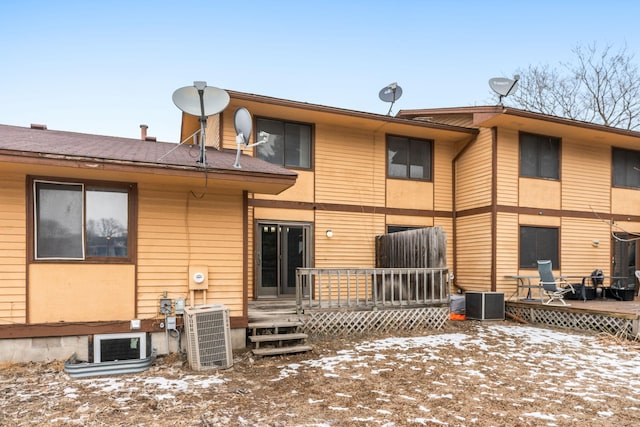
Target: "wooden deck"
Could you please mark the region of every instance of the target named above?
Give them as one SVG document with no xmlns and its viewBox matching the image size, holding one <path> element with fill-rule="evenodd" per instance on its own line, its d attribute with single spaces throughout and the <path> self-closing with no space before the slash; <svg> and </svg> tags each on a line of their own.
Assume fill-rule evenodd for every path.
<svg viewBox="0 0 640 427">
<path fill-rule="evenodd" d="M 589 330 L 609 333 L 630 339 L 640 340 L 640 298 L 636 295 L 633 301 L 624 301 L 608 298 L 599 298 L 591 300 L 567 300 L 567 306 L 558 304 L 546 305 L 539 300 L 520 300 L 510 299 L 505 302 L 505 315 L 507 319 L 529 323 L 534 323 L 577 330 Z M 320 322 L 306 314 L 297 314 L 295 300 L 263 300 L 249 302 L 249 320 L 255 322 L 274 318 L 293 320 L 297 319 L 303 322 L 302 330 L 312 337 L 320 333 L 318 323 L 328 324 L 333 321 L 338 322 L 340 330 L 347 329 L 345 325 L 354 324 L 365 325 L 372 322 L 377 323 L 378 319 L 371 321 L 351 318 L 364 313 L 344 308 L 324 311 Z M 390 307 L 386 312 L 388 316 L 406 311 L 405 307 Z M 439 319 L 439 314 L 430 313 L 422 316 L 431 319 Z M 381 315 L 381 311 L 371 311 L 372 315 Z M 407 326 L 397 322 L 396 326 L 402 328 Z M 436 321 L 436 327 L 441 323 Z M 364 329 L 358 332 L 365 333 Z M 431 308 L 437 310 L 436 306 Z"/>
<path fill-rule="evenodd" d="M 544 305 L 541 301 L 537 300 L 532 301 L 511 299 L 506 303 L 514 303 L 563 309 L 567 309 L 599 313 L 622 314 L 640 315 L 640 298 L 636 295 L 633 301 L 621 301 L 609 298 L 599 298 L 585 301 L 581 300 L 566 300 L 567 304 L 566 306 L 556 303 L 549 305 Z"/>
</svg>

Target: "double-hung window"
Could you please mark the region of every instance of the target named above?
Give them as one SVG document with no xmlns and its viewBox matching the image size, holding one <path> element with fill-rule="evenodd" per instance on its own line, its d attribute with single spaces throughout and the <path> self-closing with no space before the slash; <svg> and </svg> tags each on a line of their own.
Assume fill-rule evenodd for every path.
<svg viewBox="0 0 640 427">
<path fill-rule="evenodd" d="M 613 148 L 612 153 L 612 183 L 614 187 L 640 188 L 640 151 L 630 150 L 617 148 Z"/>
<path fill-rule="evenodd" d="M 391 178 L 402 178 L 428 181 L 432 179 L 432 141 L 398 136 L 387 135 L 387 175 Z"/>
<path fill-rule="evenodd" d="M 127 261 L 131 259 L 131 235 L 132 197 L 136 186 L 127 184 L 110 184 L 33 179 L 32 183 L 33 199 L 33 210 L 34 256 L 35 260 L 98 260 Z"/>
<path fill-rule="evenodd" d="M 258 118 L 256 121 L 256 134 L 258 138 L 265 137 L 267 142 L 257 146 L 256 151 L 257 157 L 266 161 L 286 167 L 299 168 L 306 169 L 311 168 L 311 154 L 312 126 L 308 124 L 296 123 L 272 119 Z"/>
<path fill-rule="evenodd" d="M 526 133 L 522 132 L 519 136 L 520 150 L 520 176 L 557 180 L 559 179 L 560 159 L 560 139 L 555 137 Z"/>
<path fill-rule="evenodd" d="M 559 232 L 558 228 L 550 227 L 520 226 L 519 268 L 537 268 L 537 260 L 551 260 L 554 268 L 560 268 L 559 257 Z"/>
</svg>

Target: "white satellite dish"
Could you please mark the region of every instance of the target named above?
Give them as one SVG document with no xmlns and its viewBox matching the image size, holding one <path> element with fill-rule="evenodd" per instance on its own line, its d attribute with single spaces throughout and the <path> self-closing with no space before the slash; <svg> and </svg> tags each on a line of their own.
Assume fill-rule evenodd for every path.
<svg viewBox="0 0 640 427">
<path fill-rule="evenodd" d="M 516 89 L 520 76 L 515 74 L 514 79 L 512 79 L 501 77 L 491 78 L 489 81 L 489 85 L 493 91 L 499 95 L 499 100 L 501 106 L 502 104 L 502 98 L 506 97 L 513 93 Z"/>
<path fill-rule="evenodd" d="M 188 86 L 180 88 L 174 91 L 172 98 L 174 103 L 179 109 L 188 114 L 199 117 L 201 125 L 200 134 L 200 148 L 201 154 L 198 163 L 206 167 L 205 133 L 207 117 L 219 113 L 226 108 L 229 103 L 230 98 L 227 92 L 219 88 L 207 86 L 205 81 L 194 81 L 193 86 Z"/>
<path fill-rule="evenodd" d="M 242 107 L 238 108 L 234 114 L 234 125 L 237 137 L 242 139 L 242 143 L 246 146 L 248 144 L 252 130 L 252 118 L 250 112 L 246 108 Z"/>
<path fill-rule="evenodd" d="M 379 97 L 382 101 L 391 103 L 389 110 L 387 115 L 390 115 L 392 107 L 396 100 L 398 100 L 402 95 L 402 88 L 396 83 L 392 83 L 381 89 L 379 93 Z"/>
<path fill-rule="evenodd" d="M 242 107 L 236 110 L 234 114 L 234 125 L 236 133 L 236 139 L 237 149 L 236 158 L 234 166 L 236 168 L 242 168 L 239 162 L 242 149 L 245 148 L 250 148 L 267 142 L 269 134 L 265 132 L 260 132 L 260 140 L 252 144 L 249 144 L 250 137 L 252 132 L 252 118 L 250 113 L 246 108 Z"/>
<path fill-rule="evenodd" d="M 174 92 L 172 98 L 174 103 L 179 109 L 188 114 L 200 117 L 203 116 L 210 116 L 218 113 L 224 110 L 230 102 L 230 98 L 227 92 L 219 88 L 208 86 L 203 87 L 202 106 L 200 101 L 199 90 L 194 86 L 187 86 L 178 89 Z"/>
</svg>

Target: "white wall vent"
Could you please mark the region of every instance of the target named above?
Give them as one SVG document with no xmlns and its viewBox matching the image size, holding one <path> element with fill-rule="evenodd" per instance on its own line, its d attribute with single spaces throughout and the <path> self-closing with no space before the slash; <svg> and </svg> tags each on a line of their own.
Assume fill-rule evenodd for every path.
<svg viewBox="0 0 640 427">
<path fill-rule="evenodd" d="M 143 359 L 148 356 L 147 349 L 147 334 L 144 332 L 136 333 L 106 334 L 95 334 L 93 337 L 93 359 L 94 363 L 129 360 L 139 359 Z"/>
<path fill-rule="evenodd" d="M 187 345 L 187 355 L 191 369 L 199 371 L 213 369 L 227 369 L 233 365 L 233 360 L 230 331 L 229 308 L 221 304 L 185 307 L 183 316 Z"/>
</svg>

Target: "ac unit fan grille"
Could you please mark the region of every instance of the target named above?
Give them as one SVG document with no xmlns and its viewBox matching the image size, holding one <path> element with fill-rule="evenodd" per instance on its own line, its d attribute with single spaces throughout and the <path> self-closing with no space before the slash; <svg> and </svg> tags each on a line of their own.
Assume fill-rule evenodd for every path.
<svg viewBox="0 0 640 427">
<path fill-rule="evenodd" d="M 214 306 L 192 307 L 185 307 L 184 320 L 187 337 L 187 353 L 191 369 L 200 370 L 220 368 L 225 369 L 233 365 L 233 358 L 231 348 L 229 314 L 228 308 L 218 305 Z"/>
</svg>

